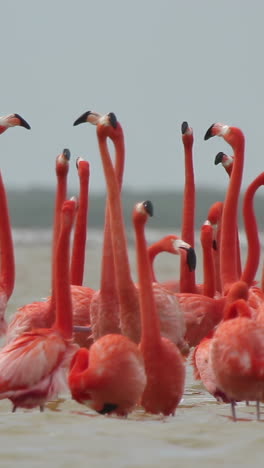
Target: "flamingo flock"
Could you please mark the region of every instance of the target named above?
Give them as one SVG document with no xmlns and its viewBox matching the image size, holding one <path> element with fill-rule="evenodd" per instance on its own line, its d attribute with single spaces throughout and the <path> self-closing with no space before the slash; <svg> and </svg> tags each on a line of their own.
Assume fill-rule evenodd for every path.
<svg viewBox="0 0 264 468">
<path fill-rule="evenodd" d="M 6 342 L 0 350 L 0 399 L 10 399 L 13 413 L 18 408 L 31 409 L 37 407 L 43 412 L 46 402 L 57 397 L 63 391 L 68 390 L 75 401 L 101 414 L 124 416 L 139 407 L 150 414 L 174 415 L 184 394 L 187 359 L 193 366 L 194 376 L 216 400 L 231 404 L 232 418 L 236 421 L 236 405 L 237 401 L 256 402 L 257 420 L 261 418 L 260 404 L 264 399 L 264 272 L 259 281 L 256 277 L 261 253 L 257 221 L 254 211 L 254 196 L 259 187 L 264 184 L 264 173 L 259 174 L 246 190 L 243 202 L 243 216 L 248 245 L 247 261 L 242 266 L 238 230 L 238 213 L 245 153 L 245 138 L 241 129 L 221 123 L 213 124 L 205 134 L 205 140 L 215 136 L 222 137 L 232 148 L 232 156 L 219 152 L 215 158 L 215 164 L 222 164 L 229 176 L 225 199 L 214 203 L 210 208 L 200 229 L 202 256 L 203 283 L 196 283 L 195 227 L 195 181 L 193 163 L 193 129 L 184 121 L 181 128 L 185 160 L 185 184 L 183 202 L 181 236 L 169 233 L 149 246 L 145 229 L 155 211 L 152 202 L 147 200 L 136 203 L 131 212 L 134 230 L 137 271 L 137 282 L 132 278 L 122 204 L 122 183 L 125 166 L 125 140 L 122 127 L 113 112 L 103 115 L 89 110 L 74 121 L 74 126 L 87 122 L 95 126 L 99 155 L 104 173 L 107 193 L 102 254 L 100 287 L 95 290 L 84 284 L 88 226 L 90 163 L 81 158 L 76 161 L 79 184 L 79 196 L 69 199 L 67 193 L 67 177 L 70 166 L 70 151 L 65 149 L 56 157 L 55 166 L 57 182 L 54 210 L 53 236 L 51 246 L 51 292 L 47 299 L 20 306 L 7 325 L 4 313 L 15 286 L 15 261 L 7 194 L 0 173 L 0 332 Z M 154 262 L 157 255 L 164 252 L 180 256 L 180 273 L 178 278 L 170 278 L 165 282 L 159 282 Z M 0 118 L 0 133 L 18 125 L 30 130 L 29 124 L 17 113 Z M 115 154 L 113 163 L 108 144 L 111 139 Z"/>
</svg>

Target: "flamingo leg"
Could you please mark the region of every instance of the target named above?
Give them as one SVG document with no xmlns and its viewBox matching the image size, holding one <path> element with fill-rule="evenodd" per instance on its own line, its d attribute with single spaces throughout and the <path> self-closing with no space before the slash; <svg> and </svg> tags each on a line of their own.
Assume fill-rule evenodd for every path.
<svg viewBox="0 0 264 468">
<path fill-rule="evenodd" d="M 236 422 L 236 417 L 235 406 L 236 404 L 234 400 L 232 400 L 231 403 L 231 408 L 233 420 L 234 421 Z"/>
<path fill-rule="evenodd" d="M 16 412 L 17 406 L 15 405 L 13 405 L 12 409 L 12 413 Z"/>
<path fill-rule="evenodd" d="M 256 402 L 256 403 L 257 420 L 260 421 L 261 418 L 260 413 L 260 403 L 258 399 Z"/>
<path fill-rule="evenodd" d="M 44 405 L 41 405 L 39 406 L 40 412 L 44 412 Z"/>
</svg>

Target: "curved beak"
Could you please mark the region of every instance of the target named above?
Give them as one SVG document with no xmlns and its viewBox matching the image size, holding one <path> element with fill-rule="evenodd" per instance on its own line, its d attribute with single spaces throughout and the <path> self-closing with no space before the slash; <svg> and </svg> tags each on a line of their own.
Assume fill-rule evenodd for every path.
<svg viewBox="0 0 264 468">
<path fill-rule="evenodd" d="M 221 163 L 222 163 L 223 158 L 224 154 L 223 152 L 219 152 L 215 157 L 214 164 L 217 165 Z"/>
<path fill-rule="evenodd" d="M 213 128 L 215 124 L 212 124 L 209 128 L 205 134 L 204 139 L 205 140 L 207 140 L 215 135 L 213 133 Z"/>
</svg>

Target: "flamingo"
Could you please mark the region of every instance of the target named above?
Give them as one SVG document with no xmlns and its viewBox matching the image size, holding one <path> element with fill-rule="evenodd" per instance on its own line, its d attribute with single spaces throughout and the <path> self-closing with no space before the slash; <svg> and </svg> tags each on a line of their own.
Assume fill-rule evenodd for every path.
<svg viewBox="0 0 264 468">
<path fill-rule="evenodd" d="M 185 378 L 185 368 L 181 354 L 176 345 L 168 339 L 161 336 L 160 325 L 156 309 L 155 299 L 153 293 L 151 269 L 148 257 L 147 247 L 144 230 L 148 217 L 153 215 L 153 205 L 149 200 L 135 205 L 133 212 L 133 221 L 136 237 L 136 244 L 137 264 L 139 288 L 139 297 L 141 316 L 141 340 L 139 346 L 144 358 L 147 379 L 147 383 L 143 393 L 141 403 L 147 412 L 166 415 L 174 414 L 183 394 Z"/>
<path fill-rule="evenodd" d="M 194 250 L 190 245 L 175 235 L 170 234 L 163 237 L 157 241 L 152 244 L 148 246 L 148 254 L 152 272 L 152 281 L 157 282 L 156 276 L 154 270 L 153 264 L 156 257 L 159 253 L 163 252 L 167 252 L 176 255 L 183 255 L 187 266 L 191 270 L 195 269 L 196 263 L 196 258 Z M 164 287 L 174 292 L 179 292 L 179 281 L 170 280 L 165 282 L 159 283 Z"/>
<path fill-rule="evenodd" d="M 1 172 L 0 175 L 0 210 L 1 214 L 0 233 L 0 263 L 1 267 L 0 274 L 0 336 L 5 334 L 7 327 L 5 319 L 5 315 L 7 304 L 13 292 L 15 280 L 15 267 L 14 250 L 8 204 L 7 197 Z"/>
<path fill-rule="evenodd" d="M 112 113 L 102 116 L 89 110 L 86 114 L 86 120 L 92 123 L 96 123 L 98 143 L 104 171 L 107 187 L 107 194 L 109 202 L 110 210 L 111 231 L 114 257 L 117 289 L 119 298 L 121 331 L 124 335 L 129 337 L 134 342 L 139 343 L 141 334 L 140 319 L 139 296 L 138 286 L 132 280 L 128 258 L 126 238 L 123 217 L 119 186 L 111 160 L 106 141 L 108 137 L 114 141 L 115 135 L 119 133 L 121 125 L 117 121 L 116 116 Z M 169 292 L 156 283 L 152 283 L 159 316 L 161 323 L 162 334 L 169 337 L 174 342 L 184 349 L 187 346 L 183 340 L 183 336 L 185 331 L 184 318 L 178 306 L 178 302 L 173 293 Z"/>
<path fill-rule="evenodd" d="M 107 198 L 106 207 L 102 257 L 101 270 L 100 289 L 95 292 L 92 299 L 90 309 L 90 313 L 92 329 L 92 333 L 94 340 L 108 333 L 120 333 L 119 302 L 114 271 L 115 269 L 111 235 L 110 216 L 110 210 L 109 201 Z M 124 162 L 125 148 L 123 131 L 121 126 L 117 121 L 116 126 L 116 131 L 113 137 L 113 141 L 115 148 L 115 171 L 120 191 L 121 191 L 124 168 Z M 96 125 L 102 116 L 99 114 L 88 111 L 83 114 L 74 122 L 74 126 L 87 122 L 90 122 Z"/>
<path fill-rule="evenodd" d="M 13 404 L 13 412 L 17 407 L 32 408 L 39 406 L 43 411 L 45 402 L 59 393 L 64 386 L 65 371 L 78 347 L 72 341 L 72 308 L 70 287 L 69 256 L 70 235 L 75 215 L 76 205 L 76 200 L 68 200 L 63 204 L 62 212 L 61 229 L 56 254 L 56 274 L 54 281 L 56 296 L 56 319 L 52 328 L 40 328 L 24 333 L 14 340 L 3 347 L 0 352 L 0 399 L 9 398 Z"/>
<path fill-rule="evenodd" d="M 226 294 L 232 283 L 239 279 L 237 267 L 237 222 L 238 200 L 241 186 L 244 160 L 244 150 L 245 140 L 243 132 L 239 128 L 230 126 L 220 123 L 215 123 L 207 131 L 204 138 L 206 140 L 216 135 L 223 137 L 226 142 L 230 144 L 234 152 L 234 162 L 229 185 L 226 195 L 224 205 L 222 216 L 222 226 L 220 252 L 220 263 L 221 279 L 223 286 L 223 293 Z"/>
<path fill-rule="evenodd" d="M 217 401 L 223 402 L 227 403 L 231 401 L 227 394 L 218 387 L 215 374 L 212 365 L 210 357 L 210 352 L 212 341 L 216 328 L 215 328 L 205 337 L 201 341 L 194 349 L 191 355 L 191 363 L 193 367 L 194 377 L 197 380 L 201 380 L 206 390 L 215 397 Z M 223 316 L 227 307 L 228 309 L 232 303 L 239 299 L 248 300 L 248 287 L 246 283 L 242 281 L 238 281 L 232 285 L 226 297 L 226 303 Z"/>
<path fill-rule="evenodd" d="M 215 165 L 219 164 L 221 163 L 229 177 L 231 177 L 232 170 L 234 161 L 234 156 L 230 156 L 222 152 L 220 152 L 216 155 L 215 160 Z M 237 257 L 236 259 L 237 263 L 237 267 L 238 277 L 240 277 L 242 269 L 241 265 L 240 244 L 239 238 L 238 225 L 236 228 L 237 234 L 236 233 L 237 240 L 236 238 Z"/>
<path fill-rule="evenodd" d="M 16 126 L 21 126 L 27 129 L 29 129 L 31 128 L 29 124 L 27 123 L 25 119 L 24 119 L 18 114 L 11 114 L 9 115 L 0 117 L 0 134 L 1 134 L 7 130 L 8 128 Z"/>
<path fill-rule="evenodd" d="M 79 177 L 80 184 L 79 199 L 75 227 L 72 250 L 71 269 L 71 284 L 81 286 L 83 285 L 83 280 L 85 261 L 85 255 L 87 232 L 88 206 L 88 197 L 90 174 L 90 163 L 79 156 L 76 161 L 76 165 Z"/>
<path fill-rule="evenodd" d="M 135 408 L 139 401 L 146 384 L 146 378 L 143 357 L 136 344 L 126 337 L 119 334 L 107 334 L 96 340 L 91 346 L 89 350 L 85 348 L 80 348 L 75 355 L 71 363 L 68 381 L 69 386 L 73 399 L 80 403 L 88 406 L 101 414 L 106 414 L 115 413 L 121 416 L 125 416 Z"/>
<path fill-rule="evenodd" d="M 213 253 L 214 263 L 215 277 L 216 291 L 222 294 L 222 288 L 220 274 L 220 265 L 219 260 L 220 262 L 219 250 L 220 246 L 221 226 L 221 222 L 223 206 L 223 202 L 218 201 L 213 203 L 209 209 L 207 217 L 208 221 L 210 222 L 212 226 L 214 231 L 213 246 Z"/>
<path fill-rule="evenodd" d="M 182 141 L 184 146 L 185 160 L 185 182 L 183 204 L 182 223 L 181 238 L 194 248 L 195 242 L 194 234 L 195 220 L 195 186 L 193 164 L 193 156 L 192 152 L 193 142 L 193 131 L 187 122 L 183 122 L 181 127 L 182 133 Z M 195 276 L 195 272 L 190 270 L 186 265 L 186 264 L 182 256 L 181 258 L 180 279 L 180 292 L 188 292 L 192 293 L 196 292 Z"/>
<path fill-rule="evenodd" d="M 19 308 L 8 326 L 6 339 L 8 343 L 23 333 L 36 328 L 44 328 L 51 327 L 55 318 L 55 301 L 56 301 L 54 289 L 55 267 L 55 255 L 60 227 L 60 214 L 63 203 L 65 201 L 67 192 L 67 176 L 69 168 L 70 152 L 68 149 L 64 149 L 62 153 L 56 157 L 57 190 L 55 202 L 53 235 L 52 246 L 52 275 L 51 296 L 42 301 L 35 301 Z M 80 330 L 80 326 L 84 326 L 90 323 L 89 314 L 89 309 L 92 295 L 94 291 L 90 288 L 76 285 L 71 286 L 73 309 L 74 330 Z M 89 346 L 90 342 L 90 335 L 85 328 L 85 333 L 81 332 L 73 334 L 75 339 L 79 344 Z M 86 183 L 84 179 L 82 183 Z"/>
<path fill-rule="evenodd" d="M 53 235 L 52 246 L 52 270 L 51 274 L 52 278 L 52 290 L 51 295 L 46 301 L 35 301 L 32 303 L 20 307 L 12 319 L 8 326 L 6 339 L 8 343 L 23 333 L 32 329 L 39 328 L 47 328 L 52 326 L 55 318 L 55 294 L 54 290 L 55 272 L 55 256 L 57 243 L 60 227 L 60 219 L 61 209 L 66 197 L 67 185 L 67 176 L 69 168 L 70 152 L 68 149 L 64 149 L 63 152 L 56 157 L 56 163 L 57 189 L 55 202 Z"/>
<path fill-rule="evenodd" d="M 230 306 L 225 310 L 224 321 L 219 325 L 214 334 L 211 345 L 210 354 L 211 364 L 215 375 L 217 386 L 230 398 L 231 402 L 233 420 L 236 421 L 235 404 L 235 400 L 246 401 L 256 401 L 257 405 L 257 419 L 260 419 L 259 401 L 263 401 L 264 395 L 264 326 L 251 319 L 251 312 L 247 302 L 243 299 L 239 299 L 228 305 Z"/>
<path fill-rule="evenodd" d="M 200 234 L 200 239 L 203 251 L 203 267 L 204 275 L 203 294 L 212 298 L 215 296 L 216 290 L 215 283 L 216 285 L 215 276 L 215 272 L 213 256 L 213 228 L 209 220 L 206 220 L 202 226 Z"/>
</svg>

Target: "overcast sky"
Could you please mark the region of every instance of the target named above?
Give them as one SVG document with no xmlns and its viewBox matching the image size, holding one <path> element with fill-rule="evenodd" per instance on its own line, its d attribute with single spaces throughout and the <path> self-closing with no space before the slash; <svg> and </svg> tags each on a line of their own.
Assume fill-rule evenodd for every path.
<svg viewBox="0 0 264 468">
<path fill-rule="evenodd" d="M 32 186 L 55 186 L 54 158 L 67 146 L 72 154 L 70 177 L 71 188 L 77 186 L 75 160 L 78 155 L 89 160 L 91 165 L 91 191 L 104 190 L 105 184 L 97 145 L 95 127 L 88 125 L 72 126 L 74 120 L 87 110 L 94 110 L 103 113 L 113 111 L 124 128 L 126 140 L 126 160 L 124 186 L 138 190 L 148 188 L 183 188 L 183 150 L 180 130 L 182 121 L 187 120 L 195 134 L 194 161 L 197 186 L 226 187 L 227 178 L 222 167 L 214 166 L 214 156 L 220 151 L 232 152 L 220 137 L 204 142 L 203 137 L 208 127 L 216 121 L 240 127 L 246 135 L 246 158 L 244 176 L 244 187 L 264 168 L 263 140 L 264 128 L 264 35 L 263 28 L 264 6 L 263 1 L 222 0 L 218 2 L 210 0 L 132 0 L 77 0 L 73 1 L 59 0 L 16 0 L 1 2 L 1 86 L 0 115 L 19 113 L 30 123 L 32 130 L 12 128 L 0 136 L 0 166 L 7 187 Z"/>
</svg>

